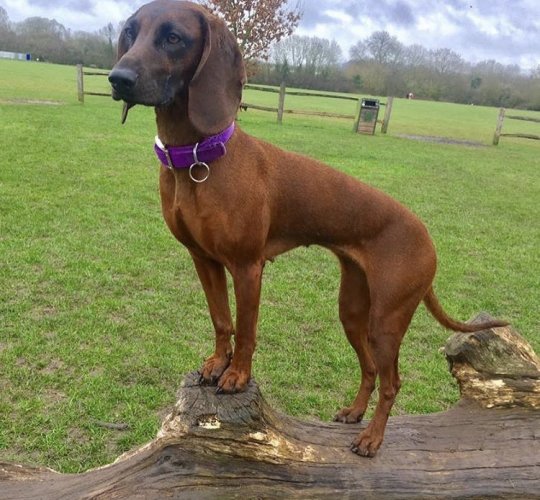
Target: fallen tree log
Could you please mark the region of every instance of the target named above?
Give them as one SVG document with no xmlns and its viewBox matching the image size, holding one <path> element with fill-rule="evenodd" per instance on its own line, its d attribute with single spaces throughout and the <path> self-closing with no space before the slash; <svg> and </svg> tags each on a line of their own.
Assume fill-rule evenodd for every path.
<svg viewBox="0 0 540 500">
<path fill-rule="evenodd" d="M 523 340 L 522 348 L 513 349 L 522 339 L 510 328 L 499 328 L 450 340 L 446 349 L 452 372 L 459 377 L 464 373 L 469 381 L 474 370 L 487 388 L 490 377 L 485 366 L 493 367 L 492 380 L 500 380 L 502 375 L 512 382 L 526 377 L 527 383 L 510 385 L 508 389 L 530 394 L 525 397 L 494 399 L 496 408 L 486 409 L 486 391 L 468 390 L 470 383 L 459 380 L 464 395 L 459 404 L 447 412 L 409 417 L 393 417 L 389 421 L 383 446 L 374 459 L 361 458 L 349 451 L 348 444 L 361 426 L 298 420 L 273 411 L 262 397 L 255 382 L 251 381 L 245 393 L 230 396 L 215 394 L 215 387 L 199 386 L 197 373 L 187 375 L 178 393 L 178 400 L 172 413 L 165 419 L 155 440 L 120 457 L 111 465 L 76 475 L 60 474 L 47 469 L 26 468 L 19 465 L 0 463 L 0 499 L 147 498 L 181 497 L 194 498 L 271 498 L 290 497 L 325 498 L 330 495 L 376 498 L 540 498 L 540 423 L 538 383 L 540 379 L 540 361 Z M 508 370 L 498 373 L 509 352 L 517 356 L 509 365 L 522 367 L 510 375 Z M 475 368 L 465 368 L 470 361 Z M 492 353 L 494 345 L 498 358 Z"/>
<path fill-rule="evenodd" d="M 485 408 L 522 407 L 540 409 L 540 361 L 529 344 L 513 328 L 497 328 L 471 333 L 457 333 L 450 338 L 445 347 L 445 352 L 452 374 L 458 381 L 462 399 L 475 401 Z M 492 319 L 488 314 L 480 314 L 472 322 L 480 322 Z"/>
</svg>

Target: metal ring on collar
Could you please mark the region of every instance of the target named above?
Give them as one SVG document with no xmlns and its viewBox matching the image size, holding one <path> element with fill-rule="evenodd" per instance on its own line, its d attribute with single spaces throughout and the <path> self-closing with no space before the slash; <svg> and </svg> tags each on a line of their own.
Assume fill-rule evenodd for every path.
<svg viewBox="0 0 540 500">
<path fill-rule="evenodd" d="M 208 178 L 210 174 L 210 169 L 208 165 L 204 162 L 197 161 L 192 164 L 189 168 L 189 176 L 192 181 L 197 183 L 201 183 L 205 182 Z M 203 178 L 199 179 L 198 179 L 193 175 L 192 170 L 196 165 L 200 165 L 206 168 L 206 174 Z"/>
</svg>

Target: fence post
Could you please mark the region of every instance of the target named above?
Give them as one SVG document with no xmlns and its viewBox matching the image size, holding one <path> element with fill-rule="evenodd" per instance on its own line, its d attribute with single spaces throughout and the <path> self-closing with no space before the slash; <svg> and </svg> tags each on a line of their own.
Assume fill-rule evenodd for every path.
<svg viewBox="0 0 540 500">
<path fill-rule="evenodd" d="M 505 114 L 505 108 L 500 108 L 500 110 L 497 123 L 496 128 L 493 139 L 493 145 L 498 145 L 501 132 L 504 120 Z"/>
<path fill-rule="evenodd" d="M 279 97 L 278 105 L 277 120 L 279 124 L 282 124 L 282 121 L 284 109 L 284 105 L 286 92 L 286 88 L 285 81 L 282 81 L 280 86 Z"/>
<path fill-rule="evenodd" d="M 358 132 L 358 128 L 360 120 L 361 108 L 361 104 L 362 100 L 360 97 L 357 102 L 357 107 L 354 121 L 353 126 L 353 132 L 356 133 Z"/>
<path fill-rule="evenodd" d="M 390 96 L 388 98 L 387 96 L 387 101 L 385 107 L 385 113 L 381 129 L 381 133 L 386 134 L 387 132 L 392 110 L 393 101 L 394 97 Z"/>
<path fill-rule="evenodd" d="M 77 64 L 77 81 L 78 97 L 78 101 L 82 103 L 84 103 L 84 89 L 83 72 L 83 68 L 82 64 Z"/>
</svg>

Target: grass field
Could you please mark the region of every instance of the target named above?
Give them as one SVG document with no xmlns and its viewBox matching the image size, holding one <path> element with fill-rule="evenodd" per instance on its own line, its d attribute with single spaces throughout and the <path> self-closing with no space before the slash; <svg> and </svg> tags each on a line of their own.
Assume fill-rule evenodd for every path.
<svg viewBox="0 0 540 500">
<path fill-rule="evenodd" d="M 113 461 L 121 453 L 153 438 L 161 418 L 172 404 L 184 373 L 197 369 L 213 347 L 213 335 L 201 287 L 186 251 L 173 239 L 161 218 L 157 186 L 159 167 L 153 155 L 154 120 L 152 109 L 134 107 L 125 126 L 120 126 L 120 105 L 107 98 L 87 97 L 84 105 L 77 103 L 75 68 L 0 60 L 0 420 L 0 459 L 44 465 L 62 471 L 77 472 Z M 350 121 L 287 116 L 279 127 L 273 114 L 250 110 L 239 117 L 242 129 L 283 147 L 318 158 L 385 191 L 405 203 L 425 221 L 437 246 L 440 261 L 436 289 L 448 313 L 463 320 L 482 310 L 507 319 L 540 351 L 540 333 L 538 329 L 540 218 L 540 143 L 503 137 L 498 147 L 490 146 L 498 109 L 396 99 L 388 136 L 355 136 Z M 355 355 L 342 334 L 337 315 L 338 267 L 333 257 L 319 248 L 296 250 L 266 267 L 254 374 L 270 404 L 294 416 L 328 419 L 355 396 L 359 377 Z M 402 388 L 394 414 L 435 412 L 449 407 L 459 396 L 440 350 L 449 335 L 420 307 L 401 349 Z M 285 107 L 354 113 L 354 102 L 290 96 Z M 479 142 L 478 148 L 401 139 L 400 134 L 440 136 Z M 245 101 L 275 106 L 277 95 L 248 90 Z M 539 125 L 508 121 L 506 130 L 538 132 Z M 87 89 L 106 89 L 106 78 L 87 79 Z M 98 422 L 127 423 L 125 432 L 103 428 Z"/>
</svg>

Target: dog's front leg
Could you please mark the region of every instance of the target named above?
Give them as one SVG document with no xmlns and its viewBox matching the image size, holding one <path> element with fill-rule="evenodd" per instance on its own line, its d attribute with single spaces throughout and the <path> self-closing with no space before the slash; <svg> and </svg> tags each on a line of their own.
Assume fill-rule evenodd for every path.
<svg viewBox="0 0 540 500">
<path fill-rule="evenodd" d="M 235 346 L 232 362 L 218 381 L 218 391 L 228 393 L 240 392 L 245 389 L 251 375 L 252 358 L 256 343 L 256 333 L 260 298 L 262 274 L 265 261 L 248 264 L 243 264 L 235 266 L 230 270 L 233 277 L 237 311 L 236 323 Z"/>
<path fill-rule="evenodd" d="M 227 283 L 225 269 L 222 264 L 210 259 L 198 256 L 192 253 L 192 257 L 200 280 L 205 293 L 213 325 L 215 330 L 215 352 L 204 363 L 200 371 L 201 381 L 208 383 L 215 384 L 228 366 L 230 362 L 232 354 L 231 338 L 234 332 L 228 297 Z"/>
</svg>

